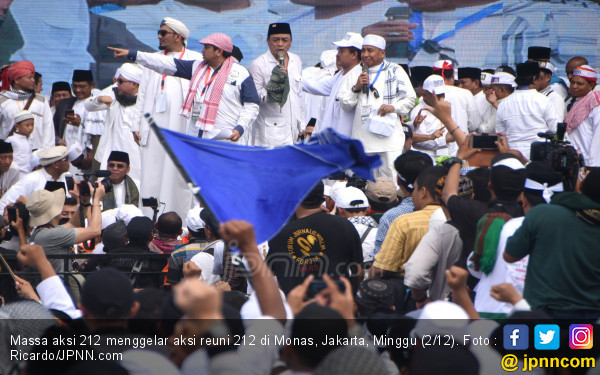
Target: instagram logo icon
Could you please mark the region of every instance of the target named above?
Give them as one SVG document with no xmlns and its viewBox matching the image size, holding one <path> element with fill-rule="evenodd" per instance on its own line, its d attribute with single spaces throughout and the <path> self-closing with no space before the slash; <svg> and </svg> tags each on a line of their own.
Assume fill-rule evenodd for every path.
<svg viewBox="0 0 600 375">
<path fill-rule="evenodd" d="M 593 329 L 592 325 L 588 324 L 576 324 L 570 325 L 569 332 L 569 345 L 571 349 L 591 349 L 593 346 Z"/>
</svg>

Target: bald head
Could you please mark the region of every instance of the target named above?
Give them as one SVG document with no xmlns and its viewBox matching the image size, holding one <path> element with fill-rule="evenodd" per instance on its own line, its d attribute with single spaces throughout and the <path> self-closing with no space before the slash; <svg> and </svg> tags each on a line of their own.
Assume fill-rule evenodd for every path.
<svg viewBox="0 0 600 375">
<path fill-rule="evenodd" d="M 588 65 L 588 61 L 585 57 L 577 56 L 569 60 L 566 65 L 565 69 L 568 79 L 572 79 L 573 75 L 573 72 L 576 67 L 584 65 Z"/>
<path fill-rule="evenodd" d="M 171 238 L 175 238 L 182 233 L 182 220 L 179 215 L 175 212 L 168 212 L 159 216 L 156 224 L 156 228 L 161 236 Z"/>
</svg>

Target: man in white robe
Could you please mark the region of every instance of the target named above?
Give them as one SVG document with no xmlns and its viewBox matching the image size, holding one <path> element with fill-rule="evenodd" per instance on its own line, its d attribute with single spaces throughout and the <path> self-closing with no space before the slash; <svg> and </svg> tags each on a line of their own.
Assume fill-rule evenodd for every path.
<svg viewBox="0 0 600 375">
<path fill-rule="evenodd" d="M 150 113 L 157 124 L 164 128 L 186 134 L 188 119 L 180 115 L 180 111 L 189 88 L 190 80 L 168 75 L 164 75 L 147 68 L 143 68 L 143 73 L 133 114 L 133 126 L 140 130 L 137 134 L 141 148 L 141 158 L 142 166 L 140 193 L 142 197 L 157 197 L 160 202 L 164 202 L 166 211 L 175 211 L 182 217 L 188 212 L 192 202 L 192 194 L 184 180 L 162 147 L 143 116 L 146 113 Z M 156 54 L 173 57 L 182 60 L 202 60 L 202 54 L 186 48 L 190 32 L 182 22 L 166 16 L 162 21 L 158 32 L 159 50 Z M 145 214 L 151 215 L 152 211 L 148 208 Z"/>
<path fill-rule="evenodd" d="M 360 71 L 361 51 L 363 39 L 358 33 L 348 32 L 342 40 L 331 43 L 338 47 L 338 52 L 336 58 L 337 63 L 342 69 L 334 76 L 325 80 L 303 80 L 303 90 L 315 95 L 323 95 L 328 96 L 322 118 L 317 122 L 313 133 L 317 133 L 327 128 L 331 128 L 339 133 L 349 137 L 352 135 L 352 125 L 354 117 L 354 111 L 342 111 L 338 95 L 340 89 L 351 72 L 357 76 Z"/>
<path fill-rule="evenodd" d="M 97 96 L 86 102 L 86 110 L 91 111 L 107 110 L 105 128 L 94 157 L 97 162 L 101 163 L 101 169 L 106 169 L 108 156 L 113 151 L 127 152 L 130 159 L 130 176 L 138 186 L 141 178 L 141 157 L 140 148 L 134 137 L 134 131 L 137 131 L 133 123 L 134 108 L 140 81 L 142 77 L 142 68 L 135 64 L 128 63 L 121 65 L 117 86 L 110 96 Z"/>
</svg>

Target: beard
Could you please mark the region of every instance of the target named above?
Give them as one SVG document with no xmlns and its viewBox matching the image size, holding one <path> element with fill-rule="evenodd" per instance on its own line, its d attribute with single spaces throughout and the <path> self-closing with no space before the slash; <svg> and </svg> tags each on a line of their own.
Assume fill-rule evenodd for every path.
<svg viewBox="0 0 600 375">
<path fill-rule="evenodd" d="M 160 50 L 164 50 L 168 47 L 159 44 L 158 49 Z"/>
</svg>

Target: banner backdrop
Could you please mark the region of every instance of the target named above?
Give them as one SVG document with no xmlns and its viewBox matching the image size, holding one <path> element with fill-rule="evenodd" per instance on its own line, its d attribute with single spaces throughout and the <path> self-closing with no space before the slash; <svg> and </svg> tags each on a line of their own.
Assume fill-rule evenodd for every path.
<svg viewBox="0 0 600 375">
<path fill-rule="evenodd" d="M 191 31 L 189 48 L 200 51 L 203 47 L 196 41 L 211 33 L 220 32 L 228 34 L 244 54 L 243 65 L 247 66 L 255 58 L 267 50 L 266 37 L 268 24 L 274 22 L 290 22 L 293 34 L 292 51 L 300 56 L 305 67 L 314 66 L 323 50 L 332 49 L 331 41 L 340 40 L 347 31 L 380 34 L 388 40 L 387 56 L 393 61 L 412 65 L 429 65 L 441 58 L 450 58 L 459 65 L 492 68 L 503 64 L 514 65 L 527 59 L 527 47 L 534 45 L 552 47 L 552 61 L 559 69 L 558 74 L 564 76 L 564 64 L 573 56 L 584 55 L 593 67 L 598 68 L 600 49 L 600 7 L 597 1 L 582 0 L 544 1 L 519 0 L 513 1 L 459 0 L 454 1 L 432 0 L 219 0 L 12 0 L 0 0 L 0 63 L 27 59 L 33 62 L 45 81 L 44 94 L 48 92 L 53 81 L 70 81 L 73 69 L 92 69 L 99 87 L 108 85 L 116 69 L 122 62 L 115 60 L 107 49 L 108 45 L 152 51 L 157 49 L 157 31 L 162 18 L 169 16 L 184 22 Z M 448 10 L 449 3 L 457 7 Z"/>
</svg>

